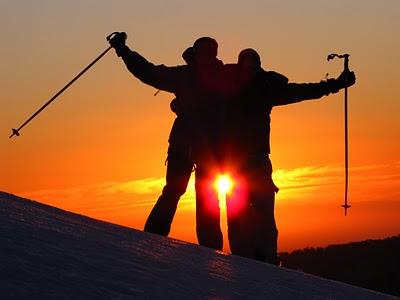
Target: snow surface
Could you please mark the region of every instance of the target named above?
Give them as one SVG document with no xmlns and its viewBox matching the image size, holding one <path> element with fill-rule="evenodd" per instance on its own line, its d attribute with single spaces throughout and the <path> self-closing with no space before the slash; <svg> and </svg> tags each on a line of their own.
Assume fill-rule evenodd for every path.
<svg viewBox="0 0 400 300">
<path fill-rule="evenodd" d="M 147 233 L 85 217 L 5 193 L 0 192 L 0 299 L 175 299 L 355 299 L 394 299 L 395 297 L 263 263 L 233 255 L 229 255 L 196 245 Z"/>
</svg>

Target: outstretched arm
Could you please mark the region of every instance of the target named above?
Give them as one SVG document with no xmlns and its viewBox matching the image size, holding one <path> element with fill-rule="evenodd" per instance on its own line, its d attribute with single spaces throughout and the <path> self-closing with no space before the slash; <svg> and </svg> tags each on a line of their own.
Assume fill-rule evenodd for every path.
<svg viewBox="0 0 400 300">
<path fill-rule="evenodd" d="M 273 90 L 270 94 L 270 98 L 274 105 L 285 105 L 300 102 L 306 100 L 318 99 L 331 93 L 337 93 L 340 89 L 351 86 L 355 83 L 355 77 L 354 72 L 348 72 L 344 71 L 337 79 L 330 79 L 316 83 L 289 83 L 279 88 Z"/>
<path fill-rule="evenodd" d="M 110 40 L 110 44 L 115 48 L 117 55 L 121 57 L 130 72 L 136 77 L 143 82 L 158 89 L 174 93 L 177 89 L 178 84 L 187 66 L 167 67 L 163 65 L 155 65 L 138 53 L 130 49 L 125 43 L 126 39 L 126 34 L 120 33 Z"/>
</svg>

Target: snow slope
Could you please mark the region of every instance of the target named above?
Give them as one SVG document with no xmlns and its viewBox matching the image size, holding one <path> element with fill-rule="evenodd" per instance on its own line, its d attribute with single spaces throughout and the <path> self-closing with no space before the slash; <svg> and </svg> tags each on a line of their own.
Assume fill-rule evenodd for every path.
<svg viewBox="0 0 400 300">
<path fill-rule="evenodd" d="M 0 193 L 0 299 L 7 299 L 155 299 L 186 299 L 190 298 L 209 299 L 384 299 L 394 299 L 394 297 L 266 264 L 232 255 L 228 255 L 199 246 L 99 221 L 5 193 Z"/>
</svg>

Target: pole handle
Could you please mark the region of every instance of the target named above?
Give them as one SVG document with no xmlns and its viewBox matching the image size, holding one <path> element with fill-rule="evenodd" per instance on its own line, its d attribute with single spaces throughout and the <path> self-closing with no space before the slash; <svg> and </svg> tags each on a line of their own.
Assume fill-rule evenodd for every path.
<svg viewBox="0 0 400 300">
<path fill-rule="evenodd" d="M 118 34 L 120 34 L 124 35 L 125 39 L 127 38 L 127 34 L 124 32 L 113 32 L 107 36 L 106 39 L 108 42 Z"/>
<path fill-rule="evenodd" d="M 349 71 L 349 54 L 341 54 L 341 55 L 334 53 L 332 53 L 327 56 L 327 60 L 329 61 L 335 58 L 336 57 L 341 58 L 339 59 L 344 58 L 344 71 Z"/>
<path fill-rule="evenodd" d="M 346 54 L 344 56 L 344 71 L 349 71 L 349 56 L 350 55 Z"/>
</svg>

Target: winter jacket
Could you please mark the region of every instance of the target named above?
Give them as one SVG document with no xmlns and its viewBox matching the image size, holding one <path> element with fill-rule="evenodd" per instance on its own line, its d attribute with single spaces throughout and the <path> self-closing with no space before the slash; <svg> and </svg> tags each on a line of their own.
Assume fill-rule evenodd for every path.
<svg viewBox="0 0 400 300">
<path fill-rule="evenodd" d="M 125 46 L 119 52 L 129 71 L 136 77 L 143 82 L 158 89 L 174 93 L 178 102 L 178 118 L 174 125 L 172 140 L 170 136 L 171 142 L 186 144 L 183 138 L 192 138 L 189 142 L 192 146 L 197 159 L 208 159 L 212 156 L 220 156 L 218 152 L 220 148 L 219 142 L 222 134 L 223 117 L 225 109 L 224 102 L 227 92 L 227 82 L 222 74 L 224 69 L 222 62 L 216 59 L 214 63 L 207 68 L 197 70 L 192 66 L 185 65 L 173 67 L 169 67 L 162 65 L 155 65 L 148 61 L 138 53 Z"/>
</svg>

